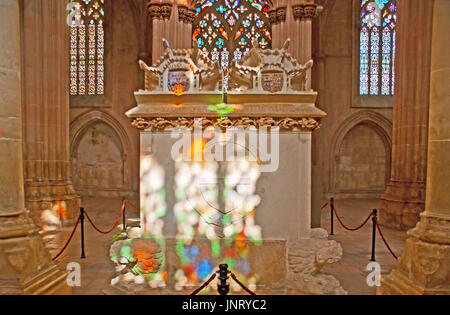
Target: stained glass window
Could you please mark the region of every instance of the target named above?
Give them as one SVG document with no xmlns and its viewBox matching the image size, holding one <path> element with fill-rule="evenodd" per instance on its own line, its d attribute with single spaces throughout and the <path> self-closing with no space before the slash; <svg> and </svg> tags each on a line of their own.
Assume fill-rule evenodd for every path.
<svg viewBox="0 0 450 315">
<path fill-rule="evenodd" d="M 75 23 L 70 27 L 70 56 L 71 60 L 70 67 L 70 95 L 104 95 L 104 29 L 103 25 L 104 21 L 104 0 L 70 0 L 78 4 L 77 10 L 80 12 L 78 27 Z"/>
<path fill-rule="evenodd" d="M 361 17 L 360 40 L 360 95 L 393 95 L 394 93 L 396 36 L 397 10 L 397 0 L 361 0 Z"/>
<path fill-rule="evenodd" d="M 221 63 L 223 67 L 227 67 L 231 57 L 238 62 L 250 49 L 254 40 L 256 40 L 260 48 L 270 48 L 272 39 L 270 24 L 268 18 L 268 11 L 269 7 L 267 1 L 257 0 L 199 0 L 197 3 L 197 18 L 194 26 L 193 35 L 194 44 L 197 46 L 214 61 Z"/>
</svg>

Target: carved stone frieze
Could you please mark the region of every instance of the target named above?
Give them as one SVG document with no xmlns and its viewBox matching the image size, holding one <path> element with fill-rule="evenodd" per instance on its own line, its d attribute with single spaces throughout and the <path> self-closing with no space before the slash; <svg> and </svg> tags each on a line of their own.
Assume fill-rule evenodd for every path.
<svg viewBox="0 0 450 315">
<path fill-rule="evenodd" d="M 276 118 L 268 117 L 252 118 L 248 117 L 230 118 L 223 119 L 217 118 L 205 118 L 207 117 L 201 119 L 201 127 L 205 128 L 218 126 L 222 128 L 241 127 L 245 128 L 252 127 L 278 127 L 284 130 L 294 130 L 313 131 L 319 129 L 321 125 L 317 119 L 313 118 Z M 196 126 L 197 119 L 188 117 L 181 117 L 177 118 L 146 118 L 135 118 L 131 125 L 140 130 L 165 130 L 178 127 L 182 127 L 190 129 Z"/>
<path fill-rule="evenodd" d="M 149 14 L 152 20 L 159 19 L 161 19 L 161 7 L 159 3 L 150 3 L 148 6 Z"/>
</svg>

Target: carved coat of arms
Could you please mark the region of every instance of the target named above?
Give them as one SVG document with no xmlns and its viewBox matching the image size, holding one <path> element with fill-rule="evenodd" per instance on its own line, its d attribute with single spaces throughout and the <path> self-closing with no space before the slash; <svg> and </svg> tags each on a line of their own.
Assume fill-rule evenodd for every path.
<svg viewBox="0 0 450 315">
<path fill-rule="evenodd" d="M 263 90 L 267 92 L 274 93 L 283 91 L 282 90 L 284 85 L 283 80 L 283 73 L 281 72 L 264 72 L 261 74 L 262 86 Z"/>
<path fill-rule="evenodd" d="M 168 84 L 167 86 L 169 90 L 170 91 L 176 93 L 185 92 L 189 91 L 190 87 L 190 83 L 189 78 L 186 73 L 186 71 L 180 70 L 170 70 L 168 74 Z"/>
</svg>

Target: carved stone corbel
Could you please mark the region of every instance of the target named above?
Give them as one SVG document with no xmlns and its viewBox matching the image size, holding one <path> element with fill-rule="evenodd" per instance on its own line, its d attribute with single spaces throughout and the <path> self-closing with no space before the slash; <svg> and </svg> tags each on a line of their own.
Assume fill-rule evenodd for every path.
<svg viewBox="0 0 450 315">
<path fill-rule="evenodd" d="M 313 3 L 306 3 L 304 4 L 298 4 L 292 5 L 294 19 L 297 20 L 313 19 L 319 15 L 319 13 L 323 11 L 323 7 Z"/>
<path fill-rule="evenodd" d="M 287 9 L 287 7 L 280 7 L 276 9 L 277 19 L 277 23 L 281 23 L 286 21 Z"/>
<path fill-rule="evenodd" d="M 269 21 L 271 25 L 276 25 L 277 23 L 277 10 L 275 9 L 268 11 Z"/>
<path fill-rule="evenodd" d="M 295 4 L 297 5 L 292 5 L 293 13 L 295 21 L 296 20 L 300 20 L 304 18 L 304 8 L 303 4 Z"/>
<path fill-rule="evenodd" d="M 188 8 L 187 19 L 188 23 L 193 24 L 195 22 L 196 16 L 196 10 L 194 9 Z"/>
<path fill-rule="evenodd" d="M 172 12 L 172 4 L 170 3 L 162 3 L 161 6 L 161 15 L 163 20 L 169 20 L 171 16 Z"/>
<path fill-rule="evenodd" d="M 183 5 L 178 5 L 178 15 L 179 21 L 183 22 L 184 23 L 189 23 L 190 21 L 189 16 L 188 7 Z"/>
<path fill-rule="evenodd" d="M 214 127 L 217 126 L 221 128 L 238 127 L 242 127 L 246 128 L 251 126 L 256 127 L 278 127 L 283 130 L 296 130 L 309 131 L 311 132 L 320 129 L 321 125 L 320 120 L 315 118 L 294 118 L 288 117 L 284 118 L 264 117 L 244 117 L 220 119 L 221 118 L 209 118 L 203 117 L 201 120 L 202 124 L 202 128 Z M 135 118 L 131 125 L 139 130 L 151 130 L 155 131 L 160 130 L 166 130 L 178 127 L 181 127 L 191 129 L 196 125 L 196 119 L 191 117 L 166 118 L 161 117 L 156 118 Z"/>
<path fill-rule="evenodd" d="M 151 19 L 154 20 L 158 20 L 162 19 L 161 12 L 161 7 L 160 3 L 149 3 L 148 8 L 149 14 Z"/>
</svg>

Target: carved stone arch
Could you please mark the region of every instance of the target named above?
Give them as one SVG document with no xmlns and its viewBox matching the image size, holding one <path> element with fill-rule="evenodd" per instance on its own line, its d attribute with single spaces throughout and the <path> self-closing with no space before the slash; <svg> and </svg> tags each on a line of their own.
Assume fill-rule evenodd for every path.
<svg viewBox="0 0 450 315">
<path fill-rule="evenodd" d="M 79 147 L 81 142 L 89 129 L 96 125 L 103 124 L 109 127 L 117 137 L 120 143 L 120 152 L 123 163 L 123 184 L 113 195 L 118 197 L 121 196 L 129 196 L 133 192 L 132 179 L 132 175 L 134 171 L 134 164 L 131 160 L 133 149 L 132 144 L 128 136 L 126 131 L 120 123 L 111 115 L 105 112 L 97 110 L 93 110 L 83 114 L 76 118 L 70 125 L 70 152 L 71 162 L 76 161 Z"/>
<path fill-rule="evenodd" d="M 338 160 L 341 148 L 345 138 L 355 127 L 363 125 L 368 127 L 374 131 L 380 138 L 384 146 L 386 158 L 385 165 L 385 183 L 387 184 L 390 178 L 390 174 L 392 151 L 392 122 L 384 116 L 374 111 L 366 110 L 368 111 L 361 111 L 347 118 L 337 129 L 334 134 L 331 144 L 329 155 L 330 163 L 329 192 L 337 194 L 346 192 L 337 190 L 336 183 L 338 172 Z"/>
</svg>

